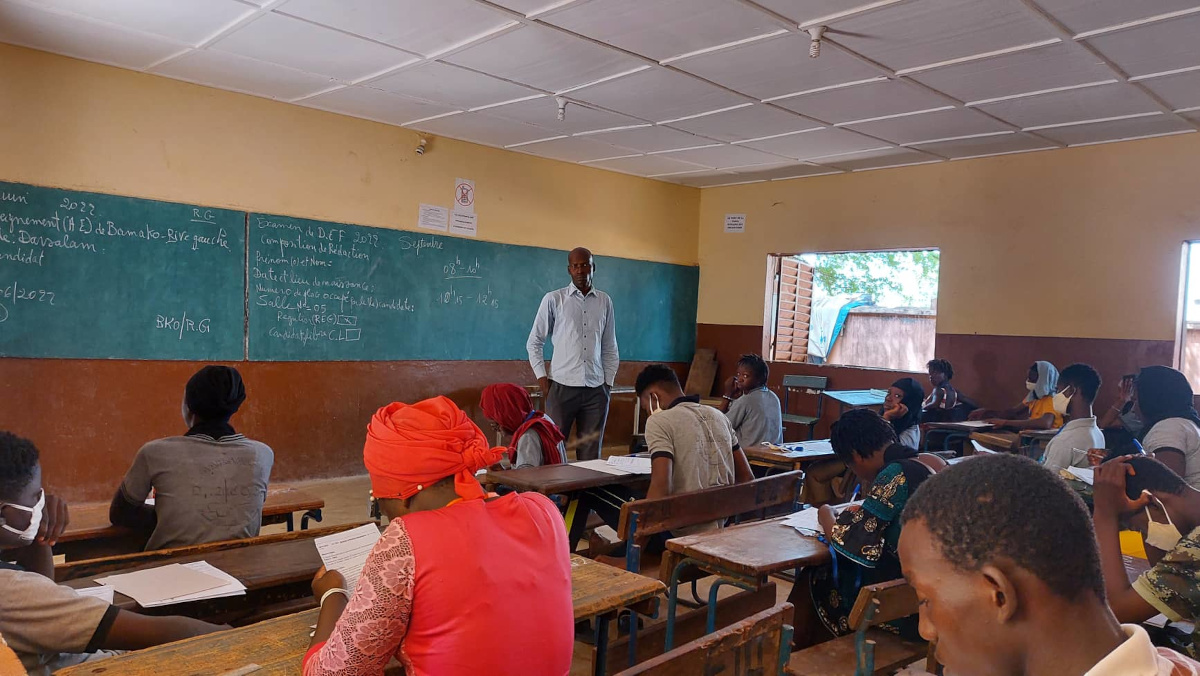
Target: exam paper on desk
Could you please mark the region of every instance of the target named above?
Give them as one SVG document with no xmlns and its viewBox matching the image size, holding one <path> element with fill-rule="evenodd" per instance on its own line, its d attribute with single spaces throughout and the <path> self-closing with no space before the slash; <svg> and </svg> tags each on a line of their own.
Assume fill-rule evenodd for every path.
<svg viewBox="0 0 1200 676">
<path fill-rule="evenodd" d="M 813 536 L 825 534 L 818 520 L 819 508 L 813 507 L 796 513 L 781 522 L 792 527 L 803 534 Z M 832 507 L 838 515 L 851 505 L 862 505 L 862 500 L 838 505 Z"/>
</svg>

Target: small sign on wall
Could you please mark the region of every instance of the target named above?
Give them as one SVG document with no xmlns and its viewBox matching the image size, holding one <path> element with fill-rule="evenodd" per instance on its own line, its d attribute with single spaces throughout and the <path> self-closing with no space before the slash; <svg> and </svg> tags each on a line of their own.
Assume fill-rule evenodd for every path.
<svg viewBox="0 0 1200 676">
<path fill-rule="evenodd" d="M 746 214 L 725 214 L 725 220 L 724 231 L 727 233 L 743 233 L 745 230 L 746 218 Z"/>
</svg>

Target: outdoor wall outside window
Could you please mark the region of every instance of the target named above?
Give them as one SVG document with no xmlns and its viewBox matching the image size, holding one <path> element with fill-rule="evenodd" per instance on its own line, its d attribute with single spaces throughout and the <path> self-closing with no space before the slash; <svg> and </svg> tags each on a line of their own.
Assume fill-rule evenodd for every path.
<svg viewBox="0 0 1200 676">
<path fill-rule="evenodd" d="M 863 251 L 773 255 L 769 257 L 764 344 L 772 361 L 855 366 L 920 372 L 934 355 L 940 251 L 933 249 L 891 251 Z"/>
</svg>

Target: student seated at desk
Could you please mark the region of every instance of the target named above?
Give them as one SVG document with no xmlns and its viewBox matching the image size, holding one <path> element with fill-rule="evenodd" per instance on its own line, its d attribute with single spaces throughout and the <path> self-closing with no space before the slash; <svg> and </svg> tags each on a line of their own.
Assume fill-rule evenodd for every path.
<svg viewBox="0 0 1200 676">
<path fill-rule="evenodd" d="M 183 617 L 149 617 L 119 609 L 95 597 L 83 596 L 54 582 L 54 563 L 51 549 L 69 522 L 67 503 L 43 491 L 38 451 L 31 441 L 0 431 L 0 558 L 5 559 L 0 564 L 0 633 L 31 675 L 40 676 L 74 664 L 110 656 L 114 650 L 135 650 L 221 630 L 222 627 Z"/>
<path fill-rule="evenodd" d="M 1119 382 L 1117 403 L 1112 406 L 1099 417 L 1097 423 L 1105 439 L 1105 447 L 1109 452 L 1107 456 L 1108 459 L 1122 455 L 1137 454 L 1141 452 L 1135 441 L 1143 429 L 1143 425 L 1135 410 L 1136 374 L 1123 375 Z"/>
<path fill-rule="evenodd" d="M 795 648 L 802 648 L 849 633 L 849 615 L 862 586 L 894 580 L 902 576 L 896 550 L 901 531 L 900 517 L 913 493 L 934 473 L 935 468 L 919 459 L 916 450 L 899 444 L 892 425 L 871 409 L 853 409 L 845 413 L 831 427 L 831 444 L 837 456 L 851 468 L 863 487 L 863 505 L 848 507 L 838 515 L 830 504 L 820 507 L 818 518 L 835 558 L 835 563 L 806 570 L 796 582 L 789 600 L 795 607 Z M 895 627 L 902 633 L 915 637 L 916 630 L 912 623 L 899 622 Z M 928 456 L 938 471 L 946 465 L 935 456 Z"/>
<path fill-rule="evenodd" d="M 675 372 L 662 364 L 647 366 L 636 379 L 635 390 L 641 405 L 649 414 L 645 428 L 646 442 L 651 455 L 652 471 L 647 498 L 652 499 L 687 492 L 751 481 L 753 476 L 747 459 L 729 420 L 716 409 L 699 403 L 700 396 L 685 396 Z M 677 537 L 722 528 L 723 521 L 709 523 L 680 529 L 670 535 Z"/>
<path fill-rule="evenodd" d="M 229 422 L 247 396 L 239 371 L 231 367 L 209 365 L 193 375 L 186 385 L 182 413 L 188 430 L 184 436 L 169 437 L 147 443 L 138 452 L 110 505 L 110 520 L 114 524 L 151 532 L 146 551 L 258 536 L 273 460 L 272 448 L 237 433 Z M 144 504 L 153 489 L 155 505 Z"/>
<path fill-rule="evenodd" d="M 1014 430 L 1033 429 L 1053 429 L 1061 427 L 1063 422 L 1061 413 L 1055 411 L 1053 404 L 1053 395 L 1056 390 L 1059 373 L 1053 365 L 1045 361 L 1038 361 L 1031 366 L 1028 372 L 1026 385 L 1028 393 L 1022 403 L 1015 407 L 1005 410 L 977 409 L 968 416 L 968 420 L 985 420 L 999 428 Z"/>
<path fill-rule="evenodd" d="M 951 383 L 954 373 L 951 363 L 943 359 L 932 359 L 927 364 L 928 376 L 932 386 L 930 394 L 922 403 L 922 413 L 921 422 L 955 422 L 961 420 L 956 414 L 960 409 L 958 392 Z"/>
<path fill-rule="evenodd" d="M 533 408 L 531 396 L 526 389 L 510 382 L 485 386 L 481 398 L 481 409 L 494 428 L 511 437 L 507 457 L 511 468 L 517 469 L 565 462 L 566 452 L 563 434 L 554 422 L 544 413 Z"/>
<path fill-rule="evenodd" d="M 1193 393 L 1186 376 L 1177 370 L 1163 366 L 1151 366 L 1140 370 L 1136 385 L 1135 409 L 1143 423 L 1141 443 L 1146 453 L 1161 461 L 1194 488 L 1200 487 L 1200 419 L 1194 406 Z"/>
<path fill-rule="evenodd" d="M 379 410 L 371 420 L 363 453 L 375 497 L 390 522 L 368 559 L 352 595 L 340 573 L 320 570 L 312 585 L 322 610 L 303 668 L 304 675 L 360 676 L 381 674 L 393 655 L 401 662 L 408 676 L 446 676 L 488 674 L 520 674 L 530 676 L 566 676 L 571 666 L 574 638 L 571 569 L 564 520 L 552 500 L 536 493 L 516 493 L 488 498 L 473 473 L 497 462 L 507 449 L 490 447 L 482 431 L 448 398 L 438 397 L 410 405 L 395 402 Z"/>
<path fill-rule="evenodd" d="M 889 389 L 884 402 L 883 417 L 891 423 L 897 435 L 899 443 L 910 448 L 920 449 L 921 432 L 919 425 L 921 406 L 926 396 L 922 387 L 914 378 L 903 378 L 894 382 Z"/>
<path fill-rule="evenodd" d="M 1159 461 L 1143 456 L 1129 456 L 1111 460 L 1096 469 L 1094 487 L 1094 521 L 1110 605 L 1121 622 L 1142 622 L 1160 613 L 1172 621 L 1200 622 L 1200 493 Z M 1119 535 L 1123 521 L 1141 533 L 1152 568 L 1130 583 L 1125 572 Z M 1196 632 L 1192 634 L 1191 656 L 1197 656 Z"/>
<path fill-rule="evenodd" d="M 1098 372 L 1087 364 L 1072 364 L 1063 370 L 1059 379 L 1059 390 L 1054 396 L 1054 411 L 1066 414 L 1071 418 L 1049 442 L 1045 450 L 1044 463 L 1047 468 L 1056 471 L 1072 466 L 1081 468 L 1090 466 L 1087 452 L 1091 449 L 1103 449 L 1105 441 L 1104 436 L 1097 425 L 1093 410 L 1093 404 L 1101 383 L 1101 378 Z"/>
<path fill-rule="evenodd" d="M 906 580 L 914 587 L 920 606 L 920 634 L 935 645 L 937 657 L 949 673 L 979 676 L 1200 676 L 1200 664 L 1167 649 L 1153 647 L 1145 630 L 1135 624 L 1121 625 L 1106 603 L 1107 570 L 1103 571 L 1085 504 L 1054 473 L 1024 457 L 996 454 L 983 456 L 949 468 L 923 485 L 905 508 L 899 554 Z M 1123 568 L 1115 574 L 1125 580 Z"/>
<path fill-rule="evenodd" d="M 740 444 L 747 448 L 765 442 L 778 445 L 783 443 L 782 413 L 779 397 L 767 387 L 769 372 L 768 364 L 758 354 L 745 354 L 740 357 L 734 376 L 726 383 L 726 390 L 718 408 L 727 414 Z"/>
</svg>

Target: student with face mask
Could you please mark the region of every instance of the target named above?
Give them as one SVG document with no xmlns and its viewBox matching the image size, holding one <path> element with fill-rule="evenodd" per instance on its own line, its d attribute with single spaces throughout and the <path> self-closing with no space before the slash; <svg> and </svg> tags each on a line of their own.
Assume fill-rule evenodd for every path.
<svg viewBox="0 0 1200 676">
<path fill-rule="evenodd" d="M 1182 478 L 1159 461 L 1143 456 L 1129 456 L 1112 460 L 1096 468 L 1094 488 L 1094 522 L 1110 605 L 1120 622 L 1141 622 L 1161 613 L 1173 621 L 1200 622 L 1200 492 L 1186 484 Z M 1125 572 L 1118 532 L 1123 520 L 1141 532 L 1152 568 L 1130 583 Z M 1193 632 L 1192 657 L 1197 654 Z"/>
<path fill-rule="evenodd" d="M 1101 377 L 1095 369 L 1085 364 L 1072 364 L 1063 370 L 1059 378 L 1059 391 L 1053 395 L 1053 403 L 1056 413 L 1068 415 L 1071 421 L 1065 423 L 1057 435 L 1051 439 L 1046 449 L 1044 463 L 1047 468 L 1057 471 L 1070 466 L 1079 467 L 1089 467 L 1088 450 L 1093 449 L 1103 449 L 1105 440 L 1093 412 L 1093 403 L 1101 383 Z"/>
<path fill-rule="evenodd" d="M 1056 392 L 1059 373 L 1053 365 L 1046 361 L 1039 361 L 1031 365 L 1027 374 L 1026 387 L 1028 393 L 1020 404 L 1010 409 L 1002 410 L 977 409 L 969 415 L 968 420 L 984 420 L 998 427 L 1013 430 L 1036 429 L 1055 429 L 1061 427 L 1063 423 L 1062 414 L 1054 410 L 1052 395 Z"/>
</svg>

